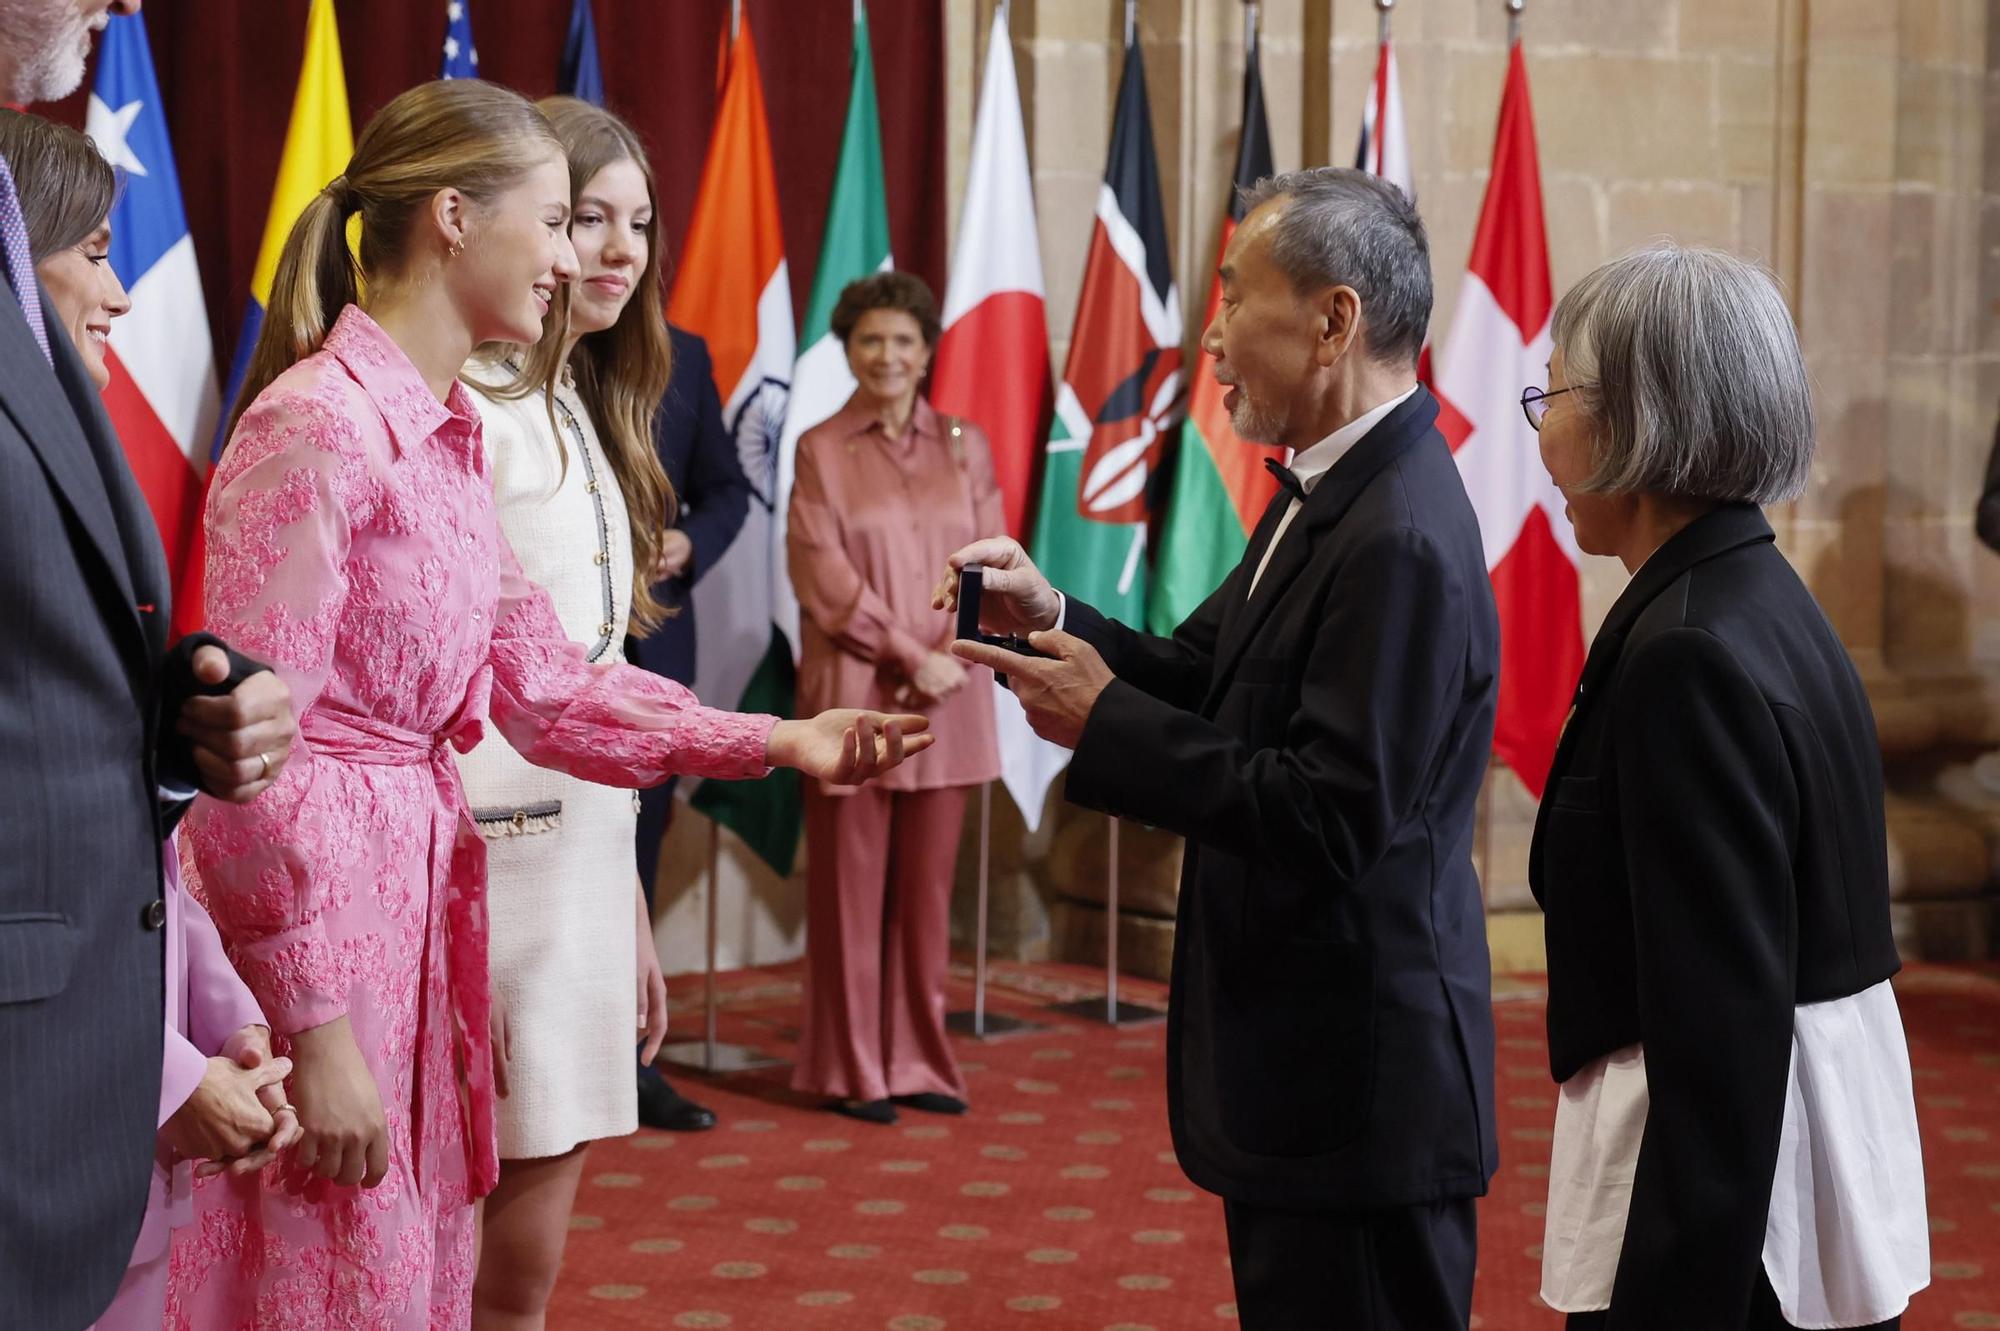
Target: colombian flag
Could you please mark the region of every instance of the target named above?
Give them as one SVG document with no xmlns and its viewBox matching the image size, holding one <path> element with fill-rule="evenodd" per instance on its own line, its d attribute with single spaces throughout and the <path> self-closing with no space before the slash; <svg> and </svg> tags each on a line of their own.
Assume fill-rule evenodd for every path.
<svg viewBox="0 0 2000 1331">
<path fill-rule="evenodd" d="M 353 153 L 353 136 L 333 0 L 312 0 L 308 17 L 305 54 L 271 204 L 251 284 L 251 296 L 222 401 L 231 406 L 241 386 L 263 322 L 282 248 L 296 220 L 313 197 L 345 170 Z M 218 458 L 226 441 L 220 428 L 211 448 L 211 459 Z"/>
<path fill-rule="evenodd" d="M 222 456 L 232 405 L 240 391 L 261 329 L 284 241 L 307 203 L 346 168 L 354 149 L 343 68 L 332 0 L 312 0 L 308 20 L 305 55 L 272 201 L 252 278 L 250 299 L 222 399 L 224 409 L 210 445 L 210 464 Z M 176 591 L 176 628 L 184 632 L 200 626 L 203 600 L 202 577 L 205 566 L 205 532 L 202 522 L 194 523 L 190 554 Z"/>
</svg>

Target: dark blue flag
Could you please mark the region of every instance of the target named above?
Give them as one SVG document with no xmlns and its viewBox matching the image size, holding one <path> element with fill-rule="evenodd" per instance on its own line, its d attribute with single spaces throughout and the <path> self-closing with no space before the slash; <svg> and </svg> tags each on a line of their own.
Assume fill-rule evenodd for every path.
<svg viewBox="0 0 2000 1331">
<path fill-rule="evenodd" d="M 595 29 L 590 0 L 574 0 L 559 78 L 559 89 L 595 105 L 603 105 L 605 100 Z"/>
</svg>

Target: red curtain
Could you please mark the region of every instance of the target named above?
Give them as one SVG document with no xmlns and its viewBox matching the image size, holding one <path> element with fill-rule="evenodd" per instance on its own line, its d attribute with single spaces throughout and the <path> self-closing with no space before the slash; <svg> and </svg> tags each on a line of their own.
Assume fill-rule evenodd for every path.
<svg viewBox="0 0 2000 1331">
<path fill-rule="evenodd" d="M 147 0 L 144 9 L 221 367 L 227 367 L 245 307 L 302 58 L 307 0 Z M 643 136 L 654 160 L 668 245 L 675 250 L 692 208 L 713 115 L 720 47 L 730 0 L 593 0 L 607 99 Z M 743 0 L 759 50 L 796 305 L 801 312 L 817 257 L 849 85 L 852 0 Z M 876 64 L 892 241 L 899 266 L 921 275 L 941 294 L 945 268 L 945 117 L 942 0 L 869 0 L 872 50 Z M 335 0 L 355 131 L 395 94 L 438 73 L 446 0 Z M 482 76 L 537 97 L 553 92 L 572 0 L 468 0 Z M 81 125 L 86 97 L 81 93 L 48 110 L 70 124 Z"/>
</svg>

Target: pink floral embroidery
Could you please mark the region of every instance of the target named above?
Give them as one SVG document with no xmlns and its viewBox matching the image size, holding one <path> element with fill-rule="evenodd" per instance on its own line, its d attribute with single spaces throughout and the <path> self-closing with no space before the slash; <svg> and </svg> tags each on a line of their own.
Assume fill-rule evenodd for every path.
<svg viewBox="0 0 2000 1331">
<path fill-rule="evenodd" d="M 364 1328 L 397 1331 L 467 1324 L 472 1273 L 471 1199 L 490 1189 L 496 1168 L 489 1041 L 484 845 L 473 829 L 446 744 L 469 749 L 490 726 L 533 761 L 606 784 L 649 785 L 677 772 L 726 777 L 759 776 L 773 719 L 708 711 L 685 689 L 624 665 L 590 665 L 564 636 L 546 596 L 525 580 L 496 523 L 476 411 L 460 387 L 441 405 L 392 341 L 357 308 L 346 309 L 319 353 L 282 375 L 246 413 L 215 475 L 208 508 L 208 620 L 214 631 L 274 666 L 290 687 L 303 738 L 279 781 L 250 807 L 197 802 L 186 837 L 213 916 L 243 976 L 281 1036 L 346 1015 L 379 1086 L 391 1132 L 391 1172 L 378 1190 L 325 1188 L 314 1201 L 286 1194 L 273 1167 L 262 1179 L 205 1181 L 194 1193 L 198 1222 L 177 1235 L 168 1325 L 202 1328 Z"/>
</svg>

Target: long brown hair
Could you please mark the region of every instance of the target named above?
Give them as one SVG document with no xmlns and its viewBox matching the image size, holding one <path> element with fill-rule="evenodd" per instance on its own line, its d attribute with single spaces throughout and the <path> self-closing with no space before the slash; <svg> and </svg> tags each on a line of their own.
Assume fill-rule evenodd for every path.
<svg viewBox="0 0 2000 1331">
<path fill-rule="evenodd" d="M 404 266 L 415 218 L 440 189 L 455 188 L 482 205 L 509 189 L 561 148 L 545 116 L 519 93 L 479 80 L 438 80 L 420 84 L 394 98 L 367 123 L 346 170 L 307 204 L 285 241 L 259 336 L 228 423 L 232 433 L 248 405 L 291 365 L 317 351 L 344 306 L 358 302 L 363 278 L 378 285 L 394 280 Z M 359 263 L 347 241 L 349 217 L 360 217 Z"/>
<path fill-rule="evenodd" d="M 641 141 L 628 124 L 610 111 L 570 96 L 552 96 L 535 103 L 551 123 L 569 162 L 573 206 L 601 170 L 621 161 L 632 161 L 644 178 L 652 213 L 646 224 L 647 257 L 623 312 L 611 328 L 583 336 L 569 352 L 568 365 L 578 392 L 590 414 L 625 501 L 634 563 L 630 629 L 643 637 L 673 613 L 652 595 L 652 572 L 676 504 L 671 484 L 658 459 L 652 425 L 671 376 L 671 345 L 663 313 L 662 252 L 655 177 Z M 567 287 L 564 300 L 548 314 L 542 338 L 528 350 L 512 382 L 485 391 L 496 398 L 516 399 L 547 391 L 561 371 L 569 335 Z"/>
<path fill-rule="evenodd" d="M 14 177 L 28 235 L 28 248 L 35 264 L 57 252 L 84 242 L 105 223 L 118 194 L 119 177 L 91 140 L 82 133 L 33 114 L 0 107 L 0 157 L 4 157 Z"/>
</svg>

